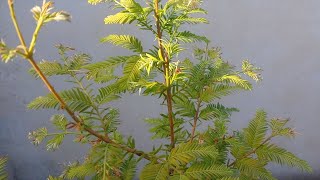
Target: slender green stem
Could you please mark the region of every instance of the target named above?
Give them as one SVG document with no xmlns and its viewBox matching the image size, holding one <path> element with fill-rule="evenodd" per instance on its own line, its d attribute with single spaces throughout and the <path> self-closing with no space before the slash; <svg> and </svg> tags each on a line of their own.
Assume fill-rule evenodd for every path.
<svg viewBox="0 0 320 180">
<path fill-rule="evenodd" d="M 99 118 L 105 132 L 105 136 L 109 137 L 108 136 L 107 127 L 105 125 L 104 120 L 99 110 L 99 106 L 96 103 L 92 98 L 88 91 L 86 89 L 83 85 L 83 83 L 78 79 L 76 75 L 72 73 L 71 75 L 75 80 L 79 86 L 87 96 L 89 99 L 93 109 L 96 113 L 98 117 Z"/>
<path fill-rule="evenodd" d="M 170 61 L 163 47 L 162 42 L 162 32 L 160 23 L 159 10 L 159 0 L 155 0 L 154 3 L 154 15 L 156 23 L 157 30 L 157 34 L 158 44 L 161 55 L 165 60 L 164 64 L 163 65 L 164 73 L 165 83 L 167 87 L 166 94 L 167 95 L 166 99 L 167 103 L 168 117 L 170 125 L 170 134 L 171 148 L 174 148 L 175 146 L 174 127 L 173 108 L 172 99 L 173 98 L 172 93 L 172 88 L 170 82 L 170 69 L 169 64 L 170 66 Z"/>
<path fill-rule="evenodd" d="M 190 142 L 192 142 L 194 138 L 195 134 L 195 131 L 197 126 L 197 122 L 199 118 L 199 113 L 201 105 L 201 101 L 200 96 L 197 100 L 197 104 L 196 111 L 194 118 L 194 119 L 191 135 Z"/>
<path fill-rule="evenodd" d="M 66 135 L 72 135 L 70 134 L 75 135 L 81 135 L 79 133 L 75 132 L 63 132 L 61 133 L 52 133 L 45 135 L 48 136 L 54 136 L 63 134 Z"/>
<path fill-rule="evenodd" d="M 39 32 L 43 24 L 43 19 L 40 15 L 38 22 L 37 20 L 37 25 L 34 32 L 30 43 L 28 52 L 31 54 L 33 54 L 37 39 L 37 38 L 39 34 Z"/>
<path fill-rule="evenodd" d="M 28 55 L 28 51 L 26 47 L 27 47 L 24 39 L 19 26 L 18 25 L 17 19 L 15 13 L 14 7 L 14 3 L 13 0 L 8 0 L 8 2 L 11 18 L 13 23 L 18 36 L 18 37 L 23 49 L 24 49 L 26 55 L 27 53 Z"/>
</svg>

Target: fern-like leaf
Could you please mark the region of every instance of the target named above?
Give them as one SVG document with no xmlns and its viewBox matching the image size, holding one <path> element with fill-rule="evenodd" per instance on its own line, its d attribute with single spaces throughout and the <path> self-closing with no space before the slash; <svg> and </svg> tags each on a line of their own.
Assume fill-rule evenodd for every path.
<svg viewBox="0 0 320 180">
<path fill-rule="evenodd" d="M 104 76 L 114 77 L 113 74 L 114 69 L 119 66 L 123 64 L 129 59 L 133 57 L 134 56 L 119 56 L 115 57 L 112 57 L 107 60 L 99 62 L 86 65 L 81 68 L 88 70 L 87 74 L 87 78 L 96 80 L 99 79 Z M 135 55 L 134 57 L 136 57 Z"/>
<path fill-rule="evenodd" d="M 59 148 L 59 147 L 62 143 L 65 137 L 65 134 L 63 133 L 59 134 L 58 134 L 53 137 L 53 138 L 48 141 L 46 147 L 48 151 L 53 151 Z"/>
<path fill-rule="evenodd" d="M 104 20 L 105 24 L 131 24 L 135 19 L 136 21 L 136 18 L 135 14 L 131 13 L 119 12 L 121 13 L 119 13 L 112 15 L 107 16 Z"/>
<path fill-rule="evenodd" d="M 202 42 L 209 43 L 209 40 L 204 36 L 200 36 L 190 32 L 191 31 L 182 31 L 184 32 L 179 32 L 176 37 L 176 39 L 182 42 L 187 43 L 198 42 Z"/>
<path fill-rule="evenodd" d="M 88 97 L 88 95 L 77 88 L 74 88 L 69 90 L 65 90 L 59 93 L 62 99 L 67 102 L 68 107 L 72 109 L 73 111 L 82 112 L 86 110 L 92 106 L 92 103 L 90 97 Z M 31 102 L 26 106 L 30 109 L 52 109 L 50 108 L 56 109 L 58 108 L 60 103 L 59 102 L 52 94 L 48 94 L 47 96 L 42 96 L 38 97 Z"/>
<path fill-rule="evenodd" d="M 245 158 L 240 160 L 235 163 L 235 167 L 240 171 L 240 173 L 253 179 L 272 180 L 276 180 L 272 175 L 266 168 L 265 170 L 265 163 L 262 162 L 256 159 L 249 158 Z"/>
<path fill-rule="evenodd" d="M 144 167 L 140 175 L 140 180 L 163 180 L 167 179 L 167 178 L 169 174 L 169 169 L 168 164 L 164 163 L 162 164 L 150 164 Z"/>
<path fill-rule="evenodd" d="M 68 125 L 68 120 L 66 118 L 63 114 L 58 114 L 60 115 L 56 115 L 52 116 L 51 120 L 53 125 L 59 130 L 65 131 L 66 129 L 67 123 Z"/>
<path fill-rule="evenodd" d="M 63 75 L 67 73 L 67 69 L 64 68 L 61 64 L 57 62 L 42 61 L 38 64 L 40 69 L 44 74 L 44 75 L 48 76 L 59 75 Z M 40 76 L 37 73 L 34 69 L 30 69 L 29 71 L 33 76 L 38 78 Z"/>
<path fill-rule="evenodd" d="M 27 105 L 27 108 L 30 109 L 36 109 L 34 110 L 43 109 L 53 109 L 58 108 L 59 104 L 59 103 L 52 94 L 50 94 L 46 96 L 41 96 L 36 98 Z"/>
<path fill-rule="evenodd" d="M 181 17 L 179 18 L 178 18 L 174 20 L 176 23 L 187 24 L 196 24 L 203 23 L 207 24 L 208 22 L 208 20 L 204 18 L 199 18 L 185 17 Z"/>
<path fill-rule="evenodd" d="M 258 147 L 263 141 L 265 137 L 267 130 L 267 123 L 266 116 L 267 116 L 266 112 L 262 110 L 258 110 L 256 113 L 255 117 L 253 119 L 249 124 L 247 128 L 245 128 L 244 132 L 244 136 L 246 143 L 250 146 L 254 148 Z"/>
<path fill-rule="evenodd" d="M 168 160 L 170 164 L 177 166 L 181 164 L 187 164 L 192 161 L 198 159 L 204 158 L 208 158 L 215 159 L 218 154 L 218 152 L 215 146 L 204 146 L 197 143 L 182 143 L 173 149 L 172 150 L 169 156 Z"/>
<path fill-rule="evenodd" d="M 87 176 L 89 176 L 95 174 L 95 169 L 94 164 L 89 163 L 85 163 L 80 165 L 75 165 L 68 168 L 66 174 L 66 178 L 71 179 L 80 178 L 78 179 L 83 179 Z"/>
<path fill-rule="evenodd" d="M 201 110 L 200 115 L 199 117 L 204 120 L 212 120 L 216 118 L 227 118 L 232 114 L 230 113 L 235 112 L 239 111 L 235 108 L 227 108 L 222 105 L 218 103 L 219 104 L 208 104 L 205 108 Z"/>
<path fill-rule="evenodd" d="M 112 86 L 107 86 L 99 89 L 99 93 L 96 98 L 97 102 L 100 104 L 108 103 L 121 97 L 118 94 L 117 96 L 117 91 L 116 89 L 111 87 Z"/>
<path fill-rule="evenodd" d="M 125 160 L 120 168 L 121 172 L 122 179 L 125 180 L 132 180 L 134 177 L 136 172 L 136 168 L 137 162 L 134 158 L 129 158 Z"/>
<path fill-rule="evenodd" d="M 123 69 L 123 76 L 113 85 L 121 90 L 120 91 L 127 89 L 129 89 L 134 82 L 137 82 L 141 74 L 141 70 L 140 68 L 143 64 L 144 63 L 139 56 L 134 56 L 127 61 Z"/>
<path fill-rule="evenodd" d="M 134 0 L 120 0 L 120 5 L 124 8 L 131 13 L 136 13 L 134 14 L 138 15 L 140 15 L 138 14 L 143 12 L 143 10 L 140 4 L 138 3 Z"/>
<path fill-rule="evenodd" d="M 282 148 L 276 146 L 276 145 L 271 144 L 269 145 L 265 145 L 258 149 L 257 150 L 256 152 L 259 158 L 266 159 L 266 160 L 274 162 L 281 165 L 285 165 L 291 167 L 297 167 L 303 171 L 310 172 L 312 172 L 312 168 L 308 164 L 307 162 L 295 156 L 295 155 L 288 151 Z"/>
<path fill-rule="evenodd" d="M 129 35 L 110 35 L 101 39 L 101 42 L 108 42 L 113 44 L 117 46 L 121 46 L 125 48 L 133 51 L 134 52 L 141 53 L 143 52 L 143 48 L 140 39 L 139 41 L 136 37 Z"/>
<path fill-rule="evenodd" d="M 173 100 L 174 102 L 174 106 L 177 111 L 177 115 L 178 114 L 182 116 L 189 117 L 194 117 L 196 110 L 194 104 L 190 98 L 180 95 L 182 96 L 175 96 Z"/>
<path fill-rule="evenodd" d="M 224 165 L 209 165 L 202 163 L 197 163 L 192 165 L 187 169 L 187 170 L 185 174 L 187 176 L 194 179 L 214 179 L 221 178 L 227 176 L 231 176 L 233 172 L 231 172 L 233 171 Z"/>
<path fill-rule="evenodd" d="M 218 79 L 220 80 L 228 83 L 232 83 L 235 84 L 240 87 L 246 90 L 250 90 L 252 89 L 252 85 L 246 80 L 242 79 L 240 76 L 236 75 L 235 75 L 229 74 L 231 75 L 225 75 Z"/>
</svg>

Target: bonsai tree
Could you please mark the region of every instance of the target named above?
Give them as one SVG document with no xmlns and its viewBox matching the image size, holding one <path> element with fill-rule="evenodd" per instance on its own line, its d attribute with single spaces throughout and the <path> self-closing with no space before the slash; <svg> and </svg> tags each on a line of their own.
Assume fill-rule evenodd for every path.
<svg viewBox="0 0 320 180">
<path fill-rule="evenodd" d="M 55 150 L 61 145 L 66 136 L 73 136 L 75 142 L 87 144 L 91 147 L 84 160 L 67 165 L 61 175 L 57 177 L 51 176 L 47 179 L 133 179 L 138 177 L 143 180 L 208 179 L 230 180 L 265 179 L 275 179 L 266 167 L 270 162 L 300 169 L 307 172 L 313 171 L 307 162 L 297 157 L 287 150 L 273 143 L 273 139 L 281 136 L 294 137 L 296 133 L 293 128 L 287 126 L 288 119 L 268 118 L 266 112 L 260 109 L 252 119 L 247 127 L 241 130 L 229 130 L 230 115 L 239 109 L 232 107 L 226 107 L 219 102 L 222 97 L 239 91 L 252 89 L 251 81 L 261 81 L 260 70 L 247 60 L 243 60 L 241 69 L 236 68 L 223 59 L 219 48 L 211 47 L 209 38 L 187 30 L 190 26 L 208 22 L 203 16 L 207 13 L 201 6 L 201 0 L 146 0 L 144 5 L 134 0 L 88 0 L 90 4 L 108 3 L 116 12 L 103 20 L 108 25 L 119 24 L 136 26 L 142 31 L 150 31 L 150 40 L 157 39 L 153 46 L 145 47 L 136 36 L 124 34 L 112 34 L 102 38 L 101 43 L 109 43 L 130 50 L 133 54 L 126 56 L 113 54 L 106 60 L 92 63 L 90 55 L 77 52 L 71 46 L 56 45 L 61 58 L 57 60 L 38 61 L 33 58 L 40 29 L 51 21 L 70 21 L 70 15 L 63 11 L 53 12 L 53 3 L 44 1 L 41 7 L 37 6 L 31 10 L 37 23 L 31 42 L 27 44 L 20 30 L 15 13 L 13 0 L 8 0 L 12 20 L 20 42 L 16 48 L 9 48 L 2 39 L 0 46 L 1 60 L 8 62 L 20 55 L 32 65 L 30 72 L 34 77 L 43 81 L 50 93 L 36 98 L 28 105 L 28 109 L 56 109 L 58 114 L 53 115 L 51 121 L 56 130 L 50 133 L 45 126 L 29 133 L 29 137 L 36 146 L 46 139 L 47 150 Z M 145 96 L 155 96 L 162 100 L 161 106 L 166 106 L 166 111 L 160 113 L 158 117 L 146 117 L 145 121 L 150 127 L 151 139 L 162 139 L 161 143 L 155 145 L 150 153 L 136 148 L 134 136 L 124 137 L 118 129 L 120 110 L 110 107 L 109 102 L 118 100 L 124 94 L 138 93 Z M 56 91 L 48 79 L 52 76 L 57 76 L 71 84 L 73 88 Z M 190 44 L 194 45 L 193 55 L 185 51 L 191 48 Z M 141 172 L 137 172 L 137 165 L 143 166 Z M 122 72 L 118 73 L 119 68 Z"/>
</svg>

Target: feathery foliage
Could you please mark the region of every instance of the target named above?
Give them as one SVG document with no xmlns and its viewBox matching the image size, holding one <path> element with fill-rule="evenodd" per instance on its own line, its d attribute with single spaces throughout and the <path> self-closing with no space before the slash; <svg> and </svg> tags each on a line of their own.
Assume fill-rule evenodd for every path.
<svg viewBox="0 0 320 180">
<path fill-rule="evenodd" d="M 27 105 L 28 109 L 53 109 L 60 112 L 52 116 L 51 121 L 54 129 L 43 127 L 29 133 L 29 138 L 35 146 L 45 142 L 47 150 L 56 150 L 61 146 L 67 136 L 71 136 L 76 143 L 86 144 L 89 150 L 83 159 L 73 163 L 66 164 L 64 170 L 59 177 L 48 176 L 48 180 L 73 179 L 83 179 L 104 180 L 108 179 L 131 180 L 138 176 L 142 180 L 168 180 L 208 179 L 219 180 L 275 179 L 267 168 L 269 163 L 298 168 L 306 172 L 313 171 L 308 163 L 287 150 L 273 143 L 273 139 L 279 137 L 294 137 L 296 133 L 293 128 L 287 126 L 288 119 L 273 119 L 269 120 L 265 111 L 259 110 L 244 130 L 235 130 L 231 132 L 228 128 L 231 121 L 231 114 L 238 111 L 238 108 L 223 106 L 221 99 L 235 92 L 252 90 L 251 81 L 261 81 L 260 70 L 247 60 L 243 61 L 240 70 L 230 64 L 222 56 L 220 48 L 210 47 L 210 41 L 205 35 L 194 33 L 188 30 L 189 26 L 209 23 L 204 16 L 208 13 L 201 8 L 202 0 L 170 0 L 164 1 L 156 0 L 148 1 L 143 5 L 134 0 L 87 0 L 92 5 L 106 3 L 117 12 L 106 17 L 103 22 L 108 25 L 115 24 L 136 26 L 145 35 L 156 40 L 150 48 L 144 47 L 138 36 L 111 34 L 101 39 L 101 43 L 109 43 L 132 51 L 130 55 L 107 57 L 105 61 L 92 62 L 90 56 L 63 45 L 56 46 L 61 58 L 57 60 L 44 60 L 37 63 L 33 56 L 39 32 L 42 26 L 51 21 L 70 21 L 70 15 L 63 11 L 52 12 L 54 3 L 44 1 L 41 7 L 36 5 L 31 11 L 37 24 L 29 46 L 27 46 L 14 16 L 12 17 L 21 44 L 15 48 L 8 47 L 2 39 L 0 43 L 0 53 L 2 61 L 6 63 L 18 55 L 29 61 L 33 68 L 29 70 L 30 74 L 44 82 L 50 93 L 36 98 Z M 112 108 L 110 102 L 117 100 L 125 93 L 158 96 L 166 110 L 154 118 L 146 118 L 152 140 L 162 139 L 149 153 L 136 149 L 136 141 L 133 137 L 123 136 L 119 131 L 121 109 Z M 70 84 L 70 88 L 56 91 L 47 78 L 58 77 Z M 0 179 L 7 177 L 3 170 L 5 159 L 0 158 Z M 197 43 L 191 56 L 186 52 L 193 43 Z M 137 165 L 146 164 L 141 172 L 137 172 Z M 10 11 L 14 13 L 13 2 L 8 0 Z M 140 162 L 144 159 L 149 161 L 145 164 Z"/>
</svg>

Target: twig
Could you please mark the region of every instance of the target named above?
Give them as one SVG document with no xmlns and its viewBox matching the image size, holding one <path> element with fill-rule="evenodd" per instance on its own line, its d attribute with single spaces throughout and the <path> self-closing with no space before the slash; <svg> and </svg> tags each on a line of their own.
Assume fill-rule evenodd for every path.
<svg viewBox="0 0 320 180">
<path fill-rule="evenodd" d="M 234 161 L 230 164 L 227 166 L 229 167 L 233 166 L 237 161 L 238 160 L 244 159 L 245 158 L 253 154 L 260 148 L 264 145 L 274 137 L 272 134 L 271 136 L 270 136 L 263 141 L 259 146 L 255 148 L 251 151 L 250 151 L 244 155 L 240 158 Z"/>
<path fill-rule="evenodd" d="M 130 148 L 126 146 L 115 142 L 109 138 L 100 134 L 89 127 L 85 126 L 82 121 L 82 120 L 77 117 L 73 111 L 69 108 L 65 102 L 56 91 L 43 73 L 37 64 L 33 57 L 33 53 L 29 51 L 27 47 L 24 39 L 19 27 L 15 14 L 13 0 L 8 0 L 8 4 L 13 24 L 14 24 L 16 32 L 18 36 L 23 49 L 24 49 L 25 53 L 25 57 L 29 62 L 48 89 L 58 101 L 60 103 L 61 109 L 64 109 L 76 123 L 78 123 L 84 126 L 84 130 L 88 132 L 88 133 L 109 144 L 113 146 L 121 149 L 130 153 L 132 153 L 138 156 L 140 156 L 148 160 L 158 159 L 160 158 L 153 158 L 151 157 L 147 154 L 142 151 L 139 151 L 135 149 Z M 35 46 L 36 39 L 33 39 L 30 45 L 30 50 L 34 51 L 33 50 L 34 45 Z M 41 26 L 37 27 L 35 33 L 39 32 Z M 34 33 L 33 38 L 37 38 L 37 34 L 36 36 Z"/>
<path fill-rule="evenodd" d="M 190 142 L 192 142 L 194 138 L 195 132 L 197 126 L 197 122 L 199 117 L 199 113 L 201 105 L 201 103 L 200 96 L 197 100 L 197 104 L 196 111 L 194 118 L 194 121 L 192 129 Z"/>
</svg>

